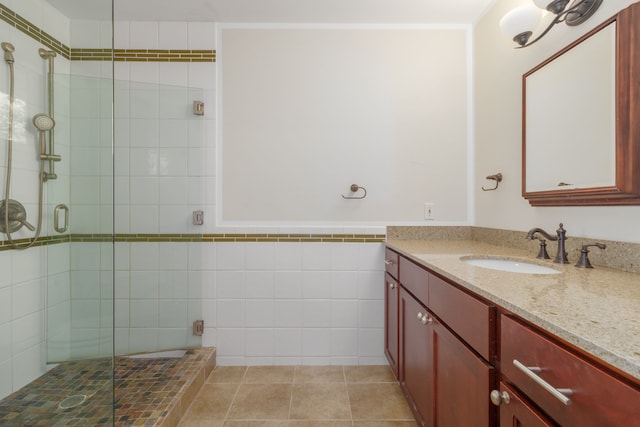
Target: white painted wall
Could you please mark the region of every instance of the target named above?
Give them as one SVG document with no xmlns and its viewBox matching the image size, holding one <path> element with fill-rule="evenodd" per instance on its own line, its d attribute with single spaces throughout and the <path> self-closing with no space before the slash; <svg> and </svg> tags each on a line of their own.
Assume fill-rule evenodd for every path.
<svg viewBox="0 0 640 427">
<path fill-rule="evenodd" d="M 423 206 L 425 202 L 435 203 L 435 219 L 463 223 L 473 220 L 468 215 L 468 171 L 470 67 L 469 27 L 460 26 L 390 27 L 324 26 L 222 26 L 218 35 L 219 98 L 221 106 L 218 112 L 219 188 L 218 225 L 292 224 L 331 223 L 360 225 L 411 222 L 424 223 Z M 353 182 L 365 187 L 369 193 L 364 200 L 344 200 L 341 195 L 352 195 L 348 189 Z"/>
<path fill-rule="evenodd" d="M 533 227 L 542 227 L 552 231 L 563 221 L 569 237 L 576 236 L 632 242 L 640 242 L 640 228 L 638 222 L 640 207 L 531 207 L 521 196 L 521 76 L 548 57 L 620 10 L 634 1 L 626 0 L 611 0 L 603 2 L 596 14 L 578 28 L 558 25 L 537 43 L 524 49 L 514 49 L 515 43 L 501 33 L 498 23 L 505 13 L 524 2 L 517 0 L 499 0 L 479 22 L 474 29 L 475 96 L 476 156 L 476 225 L 486 227 L 525 231 Z M 480 189 L 486 175 L 502 172 L 504 179 L 498 191 L 484 192 Z M 544 174 L 545 168 L 542 163 L 538 169 Z M 576 158 L 567 161 L 580 161 Z"/>
</svg>

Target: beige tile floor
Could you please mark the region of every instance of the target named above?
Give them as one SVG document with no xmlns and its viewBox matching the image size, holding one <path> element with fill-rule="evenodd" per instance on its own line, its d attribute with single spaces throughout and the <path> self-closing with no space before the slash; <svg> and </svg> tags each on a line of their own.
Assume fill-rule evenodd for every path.
<svg viewBox="0 0 640 427">
<path fill-rule="evenodd" d="M 390 369 L 386 366 L 270 366 L 252 367 L 217 367 L 211 374 L 180 423 L 180 427 L 404 427 L 416 427 L 416 422 Z"/>
</svg>

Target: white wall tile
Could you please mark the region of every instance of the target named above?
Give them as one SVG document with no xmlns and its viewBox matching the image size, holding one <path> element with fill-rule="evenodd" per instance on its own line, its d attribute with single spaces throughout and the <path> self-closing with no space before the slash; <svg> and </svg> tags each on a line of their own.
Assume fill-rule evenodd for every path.
<svg viewBox="0 0 640 427">
<path fill-rule="evenodd" d="M 331 340 L 330 333 L 330 329 L 326 328 L 304 328 L 302 342 L 303 343 L 302 354 L 305 358 L 306 357 L 330 356 Z"/>
<path fill-rule="evenodd" d="M 329 328 L 331 325 L 331 301 L 327 300 L 309 300 L 305 299 L 303 302 L 303 326 L 306 328 Z"/>
<path fill-rule="evenodd" d="M 216 310 L 217 320 L 216 318 L 216 323 L 219 328 L 243 328 L 245 325 L 245 302 L 242 300 L 218 300 Z"/>
<path fill-rule="evenodd" d="M 302 330 L 298 328 L 292 328 L 288 329 L 274 329 L 274 356 L 283 356 L 296 357 L 300 358 L 302 351 Z"/>
<path fill-rule="evenodd" d="M 245 243 L 226 243 L 217 245 L 216 254 L 216 265 L 218 271 L 225 270 L 244 270 L 245 266 Z M 219 250 L 218 248 L 222 249 L 224 250 Z"/>
<path fill-rule="evenodd" d="M 303 280 L 303 276 L 302 272 L 280 272 L 276 271 L 274 277 L 274 298 L 289 298 L 298 299 L 302 298 L 303 290 L 302 282 Z"/>
<path fill-rule="evenodd" d="M 344 329 L 331 329 L 331 356 L 346 357 L 354 357 L 358 352 L 358 329 L 354 328 L 350 329 Z"/>
<path fill-rule="evenodd" d="M 187 300 L 159 300 L 158 305 L 159 319 L 158 324 L 159 328 L 186 328 L 187 324 Z M 185 334 L 185 342 L 186 340 L 186 332 Z"/>
<path fill-rule="evenodd" d="M 383 300 L 361 300 L 359 303 L 359 326 L 366 328 L 384 328 L 384 313 L 385 309 Z"/>
<path fill-rule="evenodd" d="M 161 299 L 186 299 L 189 297 L 188 288 L 188 271 L 163 271 L 158 278 L 158 297 Z"/>
<path fill-rule="evenodd" d="M 359 273 L 351 271 L 341 271 L 337 272 L 332 272 L 330 281 L 331 291 L 331 297 L 335 299 L 357 299 L 359 291 Z"/>
<path fill-rule="evenodd" d="M 158 22 L 145 21 L 143 22 L 138 21 L 129 23 L 129 48 L 134 49 L 159 49 L 158 41 L 159 27 Z"/>
<path fill-rule="evenodd" d="M 303 270 L 331 270 L 332 258 L 332 250 L 331 245 L 320 243 L 311 243 L 303 245 Z"/>
<path fill-rule="evenodd" d="M 128 353 L 133 354 L 141 352 L 155 351 L 158 348 L 159 336 L 157 328 L 137 328 L 133 327 L 129 329 L 129 344 Z"/>
<path fill-rule="evenodd" d="M 339 271 L 350 270 L 355 270 L 358 264 L 359 246 L 363 246 L 362 244 L 350 243 L 344 243 L 340 245 L 333 245 L 331 252 L 331 269 Z"/>
<path fill-rule="evenodd" d="M 188 247 L 186 243 L 164 243 L 159 246 L 159 268 L 161 271 L 166 270 L 186 270 L 188 266 Z"/>
<path fill-rule="evenodd" d="M 302 328 L 302 300 L 276 300 L 274 303 L 274 326 L 278 328 Z"/>
<path fill-rule="evenodd" d="M 130 266 L 131 270 L 148 270 L 155 271 L 159 270 L 158 258 L 159 248 L 157 243 L 139 243 L 131 245 L 130 254 Z"/>
<path fill-rule="evenodd" d="M 158 326 L 158 301 L 150 299 L 148 300 L 130 300 L 130 320 L 132 328 L 153 328 Z"/>
<path fill-rule="evenodd" d="M 244 329 L 238 329 L 218 328 L 217 333 L 217 340 L 218 344 L 217 353 L 223 359 L 228 356 L 238 357 L 237 364 L 243 364 L 244 354 Z"/>
<path fill-rule="evenodd" d="M 218 299 L 239 299 L 244 298 L 244 287 L 245 273 L 240 271 L 218 271 L 216 274 L 216 290 Z"/>
<path fill-rule="evenodd" d="M 244 325 L 248 328 L 270 328 L 274 326 L 274 302 L 270 300 L 245 300 L 245 321 Z"/>
<path fill-rule="evenodd" d="M 245 245 L 246 261 L 245 269 L 249 270 L 273 270 L 274 266 L 274 243 L 249 243 Z"/>
<path fill-rule="evenodd" d="M 331 326 L 335 328 L 357 328 L 359 325 L 358 321 L 359 317 L 358 305 L 358 301 L 354 300 L 332 300 L 331 305 L 330 316 Z"/>
<path fill-rule="evenodd" d="M 274 268 L 277 270 L 301 271 L 302 267 L 302 244 L 298 243 L 279 243 L 274 246 Z"/>
<path fill-rule="evenodd" d="M 10 359 L 0 363 L 0 378 L 6 379 L 0 382 L 0 399 L 3 399 L 7 396 L 13 392 L 13 369 L 12 360 Z"/>
<path fill-rule="evenodd" d="M 271 271 L 247 271 L 245 275 L 245 298 L 265 298 L 269 299 L 274 297 L 274 273 Z"/>
<path fill-rule="evenodd" d="M 190 50 L 208 50 L 215 49 L 215 24 L 211 22 L 188 22 L 188 41 L 187 45 Z"/>
<path fill-rule="evenodd" d="M 303 297 L 306 299 L 327 299 L 331 298 L 331 291 L 332 287 L 331 282 L 332 276 L 330 271 L 305 271 L 303 274 L 303 280 L 302 284 L 303 288 Z"/>
<path fill-rule="evenodd" d="M 159 271 L 132 271 L 130 274 L 130 291 L 129 298 L 134 299 L 157 299 L 159 295 Z"/>
<path fill-rule="evenodd" d="M 158 22 L 159 40 L 159 47 L 162 49 L 186 49 L 188 45 L 187 28 L 188 24 L 185 22 Z"/>
<path fill-rule="evenodd" d="M 245 330 L 245 355 L 246 353 L 248 363 L 253 363 L 258 364 L 256 361 L 252 362 L 250 360 L 251 357 L 271 357 L 274 353 L 274 333 L 273 329 L 254 328 Z M 264 364 L 264 360 L 259 363 L 260 364 Z"/>
<path fill-rule="evenodd" d="M 359 350 L 359 357 L 384 357 L 384 328 L 360 328 L 358 336 Z"/>
</svg>

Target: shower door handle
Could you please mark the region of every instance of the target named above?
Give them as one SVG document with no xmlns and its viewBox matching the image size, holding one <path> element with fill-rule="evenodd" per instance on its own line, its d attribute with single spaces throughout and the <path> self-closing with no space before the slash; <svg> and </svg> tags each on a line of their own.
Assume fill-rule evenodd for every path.
<svg viewBox="0 0 640 427">
<path fill-rule="evenodd" d="M 54 227 L 55 231 L 59 233 L 63 233 L 67 231 L 69 227 L 69 207 L 64 204 L 58 204 L 54 209 Z M 64 226 L 60 228 L 59 221 L 59 215 L 60 211 L 64 211 Z"/>
</svg>

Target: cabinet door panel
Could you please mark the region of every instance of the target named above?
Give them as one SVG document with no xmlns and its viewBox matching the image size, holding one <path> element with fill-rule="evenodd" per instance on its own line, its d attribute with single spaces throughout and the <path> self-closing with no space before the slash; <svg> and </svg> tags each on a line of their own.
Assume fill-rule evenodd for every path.
<svg viewBox="0 0 640 427">
<path fill-rule="evenodd" d="M 433 381 L 429 365 L 430 349 L 428 327 L 418 317 L 418 313 L 426 315 L 428 311 L 401 287 L 400 294 L 400 372 L 401 383 L 410 405 L 418 422 L 423 426 L 433 426 Z"/>
<path fill-rule="evenodd" d="M 500 405 L 499 414 L 499 427 L 553 427 L 557 425 L 551 421 L 527 403 L 525 399 L 520 397 L 518 393 L 502 382 L 500 384 L 500 392 L 509 394 L 509 403 L 504 402 Z"/>
<path fill-rule="evenodd" d="M 399 380 L 398 369 L 398 313 L 399 287 L 397 281 L 387 273 L 385 277 L 385 354 L 395 375 Z"/>
<path fill-rule="evenodd" d="M 435 317 L 431 324 L 433 362 L 432 366 L 435 389 L 435 426 L 442 427 L 486 427 L 494 424 L 496 408 L 491 405 L 488 397 L 494 381 L 495 369 L 478 357 L 444 327 Z"/>
</svg>

